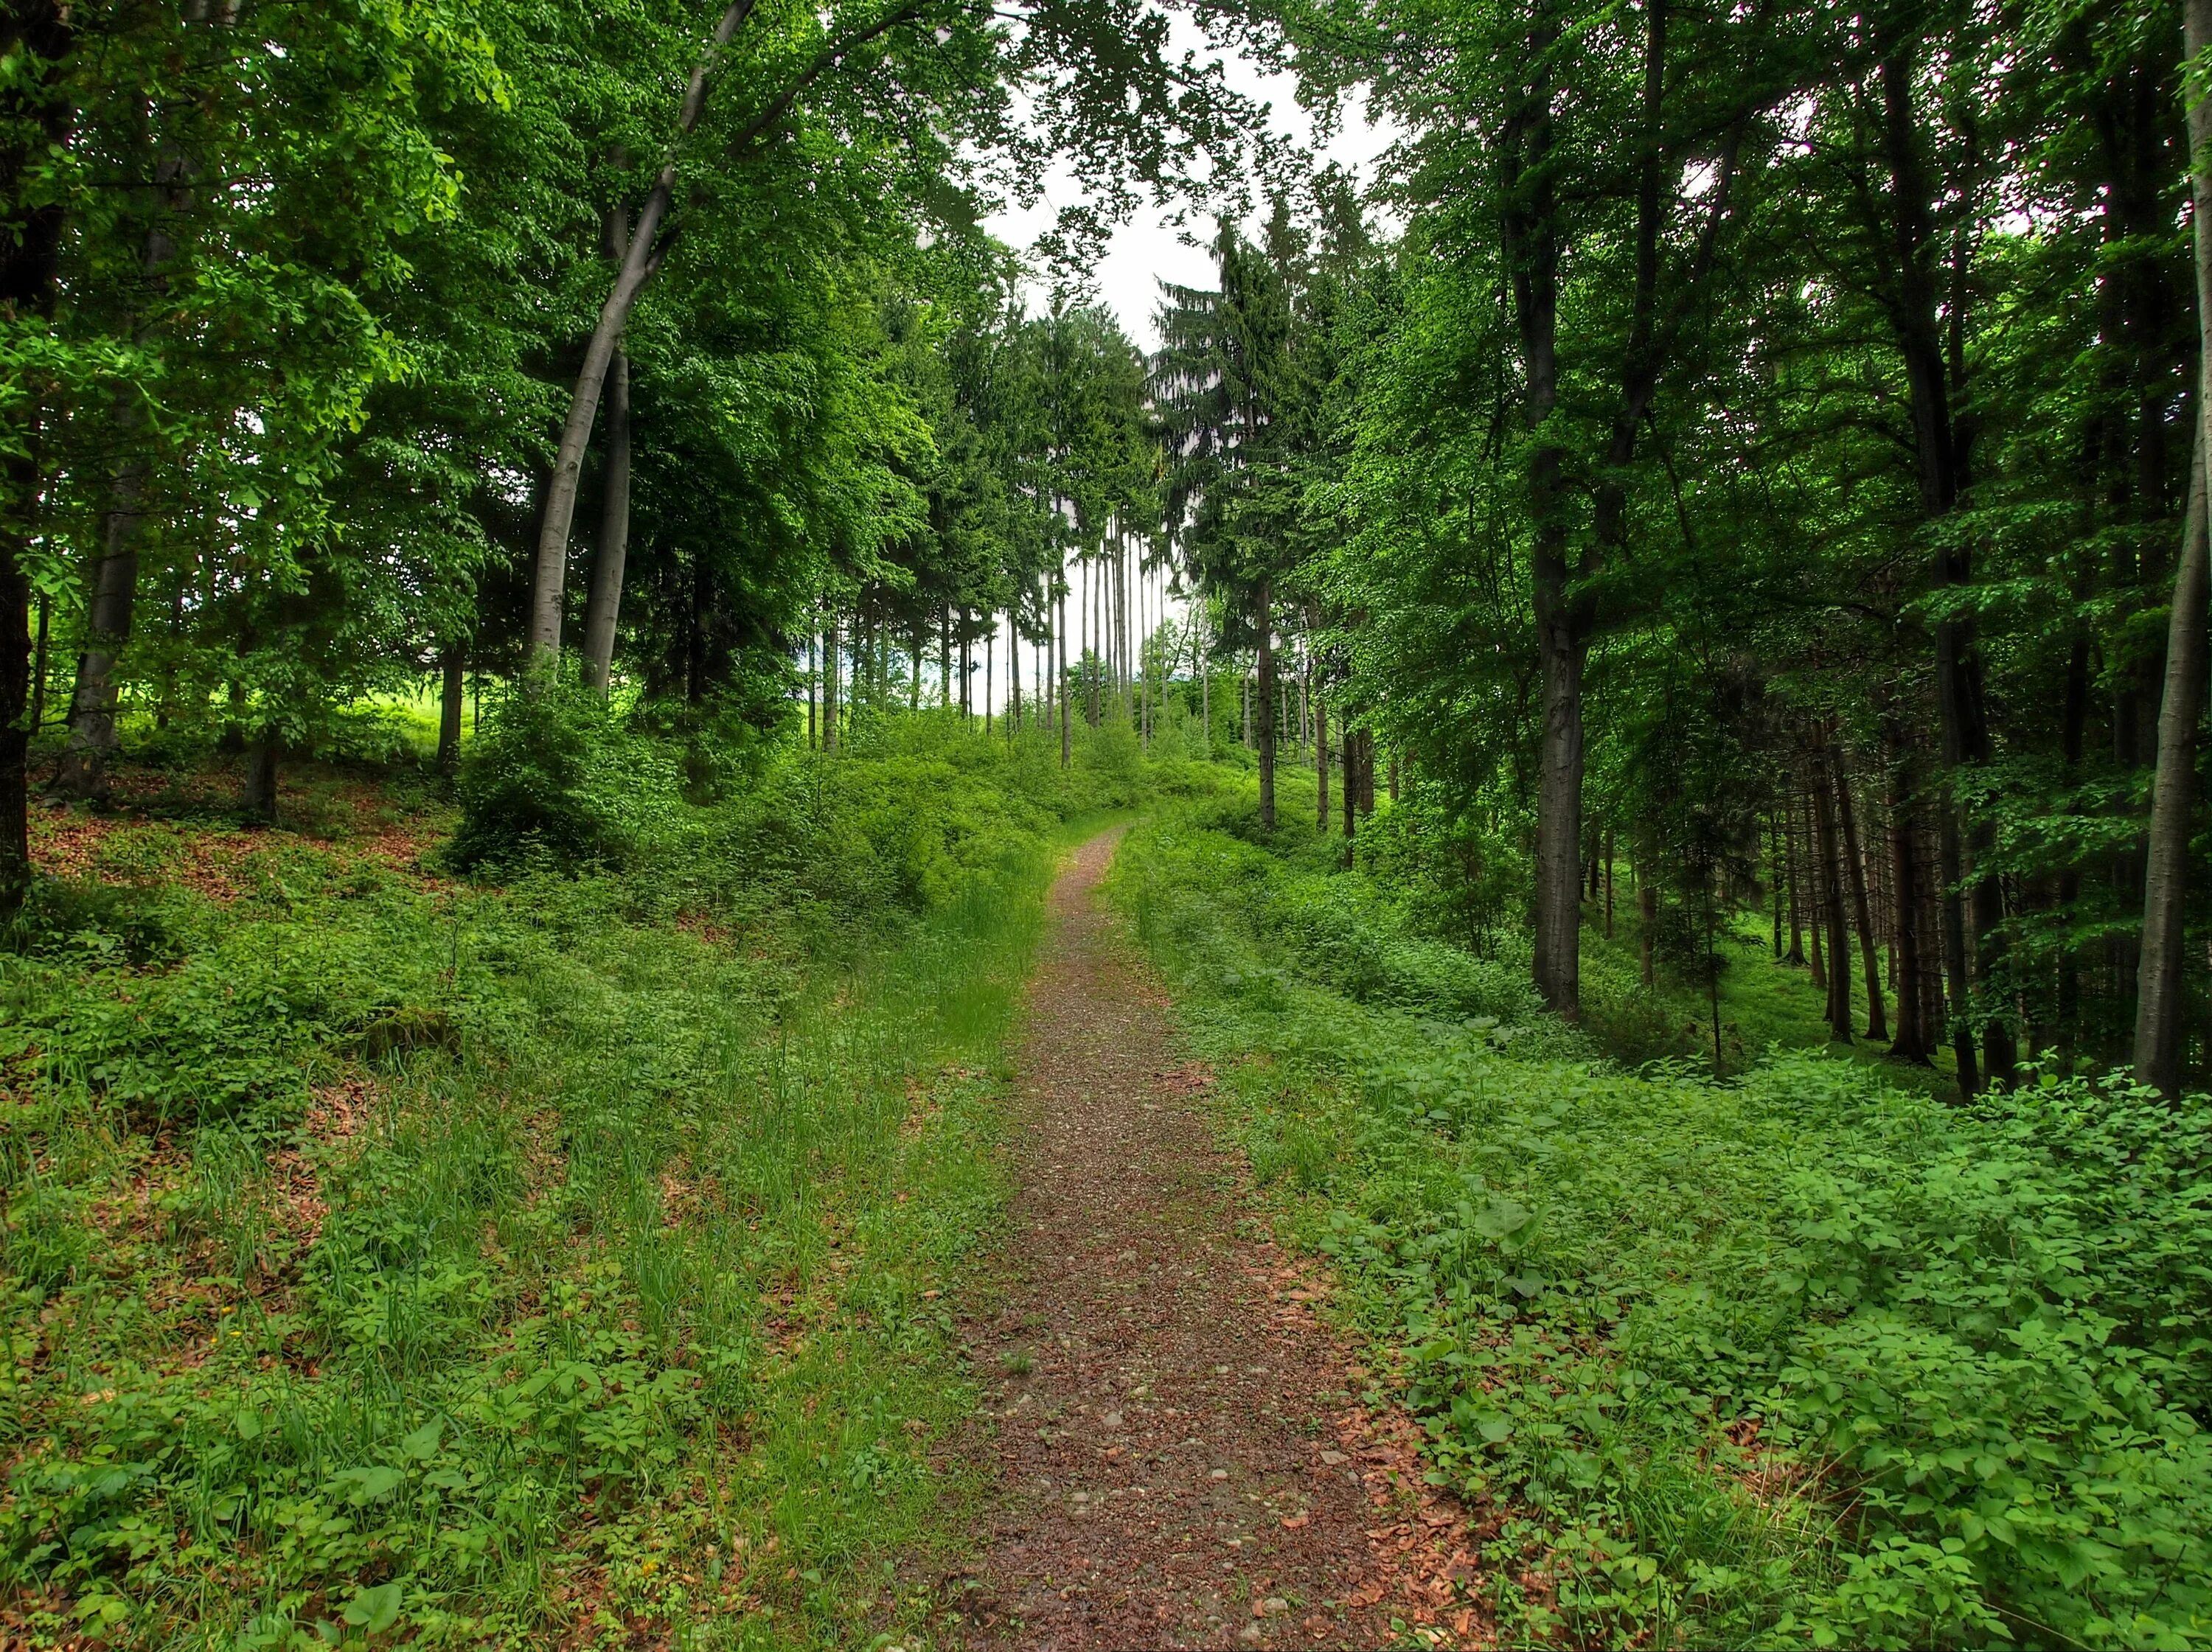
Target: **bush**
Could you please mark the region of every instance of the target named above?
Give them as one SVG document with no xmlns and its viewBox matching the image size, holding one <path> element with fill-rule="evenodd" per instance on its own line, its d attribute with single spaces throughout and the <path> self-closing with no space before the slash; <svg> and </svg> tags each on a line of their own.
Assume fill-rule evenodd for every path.
<svg viewBox="0 0 2212 1652">
<path fill-rule="evenodd" d="M 569 872 L 592 865 L 618 869 L 640 864 L 666 843 L 675 829 L 683 780 L 680 754 L 669 744 L 635 732 L 622 712 L 589 691 L 566 683 L 508 693 L 496 707 L 460 778 L 461 820 L 447 855 L 460 870 L 501 869 L 536 863 Z"/>
</svg>

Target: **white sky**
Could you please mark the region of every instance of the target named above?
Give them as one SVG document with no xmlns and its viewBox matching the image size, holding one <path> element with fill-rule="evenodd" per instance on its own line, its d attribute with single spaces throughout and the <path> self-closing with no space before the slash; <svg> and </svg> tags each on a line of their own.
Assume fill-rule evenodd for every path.
<svg viewBox="0 0 2212 1652">
<path fill-rule="evenodd" d="M 1099 295 L 1117 316 L 1124 330 L 1139 346 L 1149 352 L 1159 343 L 1154 320 L 1160 278 L 1201 288 L 1214 285 L 1212 262 L 1202 246 L 1186 246 L 1179 237 L 1187 233 L 1206 240 L 1212 227 L 1200 221 L 1178 232 L 1151 208 L 1140 208 L 1134 218 L 1116 229 L 1097 276 Z M 1312 124 L 1297 102 L 1294 76 L 1267 73 L 1243 53 L 1212 48 L 1181 10 L 1171 15 L 1171 50 L 1178 55 L 1187 49 L 1222 59 L 1231 88 L 1268 104 L 1274 129 L 1310 149 Z M 1362 185 L 1372 182 L 1376 161 L 1395 135 L 1370 123 L 1358 106 L 1346 107 L 1334 138 L 1317 150 L 1321 161 L 1334 161 L 1356 174 Z M 1044 199 L 1027 212 L 1008 209 L 985 220 L 991 231 L 1017 248 L 1026 252 L 1060 206 L 1079 198 L 1079 186 L 1071 173 L 1056 168 L 1048 179 Z"/>
</svg>

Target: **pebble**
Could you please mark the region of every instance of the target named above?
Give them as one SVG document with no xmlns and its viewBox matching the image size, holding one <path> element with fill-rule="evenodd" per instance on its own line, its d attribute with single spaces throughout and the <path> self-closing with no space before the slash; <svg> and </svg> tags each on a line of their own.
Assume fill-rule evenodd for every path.
<svg viewBox="0 0 2212 1652">
<path fill-rule="evenodd" d="M 1341 1466 L 1350 1461 L 1349 1456 L 1345 1453 L 1331 1449 L 1325 1449 L 1320 1453 L 1320 1461 L 1324 1466 L 1335 1467 Z"/>
<path fill-rule="evenodd" d="M 1109 1429 L 1118 1429 L 1122 1426 L 1123 1419 L 1122 1413 L 1118 1411 L 1109 1411 L 1103 1414 L 1101 1420 L 1103 1426 Z"/>
<path fill-rule="evenodd" d="M 1225 1481 L 1229 1477 L 1228 1470 L 1222 1468 L 1214 1468 L 1209 1472 L 1209 1479 L 1215 1481 Z"/>
</svg>

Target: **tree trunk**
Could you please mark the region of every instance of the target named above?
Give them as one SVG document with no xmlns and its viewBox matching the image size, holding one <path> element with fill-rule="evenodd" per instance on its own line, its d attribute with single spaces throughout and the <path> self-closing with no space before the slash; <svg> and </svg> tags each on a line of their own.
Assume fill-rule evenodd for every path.
<svg viewBox="0 0 2212 1652">
<path fill-rule="evenodd" d="M 1868 1003 L 1866 1037 L 1883 1040 L 1889 1036 L 1880 975 L 1878 949 L 1850 787 L 1839 748 L 1831 743 L 1827 747 L 1829 774 L 1834 793 L 1855 925 L 1857 929 Z"/>
<path fill-rule="evenodd" d="M 1259 773 L 1261 825 L 1263 830 L 1273 832 L 1276 823 L 1274 774 L 1276 729 L 1275 680 L 1273 645 L 1272 582 L 1262 579 L 1257 592 L 1256 610 L 1258 640 L 1256 695 L 1259 711 Z"/>
<path fill-rule="evenodd" d="M 608 415 L 601 521 L 587 598 L 581 674 L 586 685 L 604 694 L 611 683 L 611 662 L 623 586 L 630 517 L 631 405 L 627 354 L 617 345 L 609 371 Z"/>
<path fill-rule="evenodd" d="M 73 108 L 64 91 L 75 42 L 69 6 L 51 0 L 16 0 L 0 12 L 0 58 L 12 70 L 0 83 L 0 317 L 15 323 L 45 322 L 55 313 L 64 208 L 58 198 L 28 206 L 23 174 L 35 159 L 64 147 L 73 125 Z M 9 513 L 0 522 L 0 923 L 13 918 L 28 891 L 33 872 L 27 842 L 30 650 L 28 549 L 33 532 L 32 504 L 42 493 L 35 400 L 9 406 L 0 429 L 0 474 L 5 474 Z"/>
<path fill-rule="evenodd" d="M 1794 790 L 1785 788 L 1783 814 L 1783 850 L 1787 890 L 1789 947 L 1784 961 L 1792 965 L 1804 966 L 1808 961 L 1803 942 L 1803 926 L 1800 898 L 1799 846 L 1801 835 L 1796 829 L 1796 812 Z"/>
<path fill-rule="evenodd" d="M 2207 657 L 2208 521 L 2204 439 L 2202 432 L 2193 458 L 2184 542 L 2169 616 L 2166 673 L 2158 724 L 2158 744 L 2148 837 L 2132 1063 L 2137 1080 L 2169 1096 L 2179 1095 L 2183 1078 L 2185 1014 L 2184 973 L 2191 800 L 2198 723 L 2203 710 Z M 2186 13 L 2192 57 L 2212 39 L 2212 0 L 2188 0 Z M 2196 230 L 2200 289 L 2212 298 L 2212 228 L 2199 222 Z M 2201 100 L 2190 107 L 2191 137 L 2200 155 L 2212 138 L 2212 111 Z M 2200 169 L 2191 174 L 2198 210 L 2212 210 L 2212 180 Z M 2212 363 L 2207 363 L 2204 385 L 2212 389 Z"/>
<path fill-rule="evenodd" d="M 1614 938 L 1614 834 L 1609 825 L 1604 834 L 1603 896 L 1604 935 L 1608 941 Z"/>
<path fill-rule="evenodd" d="M 823 664 L 823 747 L 825 753 L 834 753 L 838 748 L 842 638 L 839 617 L 833 606 L 825 633 Z"/>
<path fill-rule="evenodd" d="M 247 749 L 242 796 L 242 811 L 248 821 L 272 828 L 279 824 L 278 777 L 283 749 L 282 733 L 272 725 L 264 725 L 258 732 Z"/>
<path fill-rule="evenodd" d="M 1825 926 L 1827 1017 L 1833 1042 L 1849 1043 L 1854 1039 L 1850 1002 L 1850 971 L 1840 864 L 1832 799 L 1826 782 L 1826 755 L 1824 746 L 1817 744 L 1812 751 L 1808 779 L 1814 815 L 1822 920 Z"/>
<path fill-rule="evenodd" d="M 1893 744 L 1888 781 L 1888 847 L 1893 909 L 1892 931 L 1895 938 L 1896 1029 L 1889 1049 L 1892 1056 L 1924 1065 L 1931 1056 L 1930 1029 L 1923 1018 L 1923 937 L 1917 891 L 1921 882 L 1916 834 L 1910 804 L 1910 781 L 1902 746 Z"/>
<path fill-rule="evenodd" d="M 549 671 L 557 660 L 560 646 L 568 544 L 583 459 L 611 361 L 636 297 L 666 254 L 659 233 L 672 200 L 680 143 L 696 129 L 705 105 L 708 79 L 717 58 L 750 11 L 755 0 L 734 0 L 720 20 L 708 49 L 692 70 L 668 155 L 639 216 L 611 292 L 602 306 L 579 370 L 550 480 L 534 567 L 528 645 L 532 674 Z"/>
<path fill-rule="evenodd" d="M 1345 867 L 1348 870 L 1354 866 L 1357 827 L 1356 732 L 1347 726 L 1340 738 L 1342 750 L 1342 805 Z"/>
<path fill-rule="evenodd" d="M 442 652 L 441 714 L 436 762 L 440 772 L 450 775 L 459 770 L 465 692 L 467 647 L 465 641 L 457 641 L 448 643 Z"/>
<path fill-rule="evenodd" d="M 1314 695 L 1311 701 L 1316 732 L 1315 749 L 1317 789 L 1317 829 L 1325 835 L 1328 829 L 1330 808 L 1329 785 L 1329 758 L 1326 703 L 1322 696 Z"/>
<path fill-rule="evenodd" d="M 1056 630 L 1060 647 L 1060 670 L 1055 680 L 1060 716 L 1060 759 L 1063 768 L 1068 768 L 1072 762 L 1072 729 L 1066 680 L 1068 666 L 1066 641 L 1066 595 L 1064 585 L 1058 599 L 1059 622 Z"/>
</svg>

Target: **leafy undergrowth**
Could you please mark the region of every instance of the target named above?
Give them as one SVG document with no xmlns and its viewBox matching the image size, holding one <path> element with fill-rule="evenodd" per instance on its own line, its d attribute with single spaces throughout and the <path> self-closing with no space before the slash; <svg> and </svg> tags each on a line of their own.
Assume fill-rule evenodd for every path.
<svg viewBox="0 0 2212 1652">
<path fill-rule="evenodd" d="M 623 869 L 560 876 L 511 864 L 500 887 L 441 876 L 439 863 L 371 852 L 402 829 L 434 849 L 451 815 L 425 809 L 325 841 L 65 815 L 42 823 L 41 849 L 76 877 L 46 884 L 0 964 L 0 1093 L 4 1093 L 6 1489 L 0 1503 L 0 1637 L 10 1643 L 293 1648 L 334 1643 L 834 1645 L 927 1635 L 929 1554 L 957 1528 L 959 1485 L 933 1443 L 968 1403 L 945 1294 L 1000 1207 L 992 1147 L 1003 1042 L 1039 916 L 1052 847 L 1085 812 L 1130 801 L 1127 762 L 1078 766 L 920 718 L 830 759 L 791 754 L 711 808 L 668 802 Z"/>
<path fill-rule="evenodd" d="M 1398 1378 L 1431 1431 L 1433 1473 L 1499 1511 L 1488 1603 L 1510 1637 L 1610 1644 L 2195 1646 L 2212 1640 L 2212 1345 L 2204 1334 L 2212 1303 L 2212 1102 L 2170 1108 L 2125 1084 L 2050 1083 L 1967 1109 L 1897 1085 L 1872 1066 L 1813 1052 L 1773 1054 L 1725 1083 L 1682 1061 L 1626 1071 L 1535 1007 L 1520 970 L 1416 937 L 1375 886 L 1291 842 L 1259 842 L 1247 801 L 1172 811 L 1131 836 L 1115 872 L 1115 894 L 1176 989 L 1190 1036 L 1221 1072 L 1224 1104 L 1293 1239 L 1335 1259 L 1352 1311 L 1398 1358 Z"/>
</svg>

